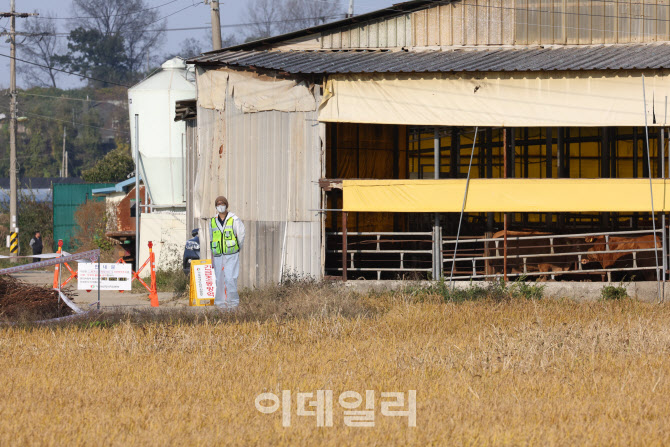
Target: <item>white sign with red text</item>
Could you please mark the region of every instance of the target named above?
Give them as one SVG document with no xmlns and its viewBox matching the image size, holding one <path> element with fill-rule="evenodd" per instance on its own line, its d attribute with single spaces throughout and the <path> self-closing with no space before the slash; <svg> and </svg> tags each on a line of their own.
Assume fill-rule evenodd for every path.
<svg viewBox="0 0 670 447">
<path fill-rule="evenodd" d="M 214 299 L 216 292 L 216 282 L 212 265 L 210 264 L 196 264 L 192 265 L 194 276 L 196 293 L 197 299 Z"/>
<path fill-rule="evenodd" d="M 129 264 L 100 263 L 100 290 L 126 291 L 130 291 L 132 287 L 132 266 Z M 78 290 L 98 290 L 98 263 L 86 263 L 79 263 L 78 268 Z"/>
</svg>

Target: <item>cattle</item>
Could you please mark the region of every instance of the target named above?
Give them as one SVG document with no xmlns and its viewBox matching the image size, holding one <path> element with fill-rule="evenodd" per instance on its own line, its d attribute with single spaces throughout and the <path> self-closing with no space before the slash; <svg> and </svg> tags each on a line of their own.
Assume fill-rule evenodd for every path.
<svg viewBox="0 0 670 447">
<path fill-rule="evenodd" d="M 625 237 L 613 236 L 609 237 L 609 250 L 607 247 L 608 244 L 605 236 L 591 236 L 585 238 L 585 242 L 590 245 L 588 253 L 581 261 L 583 265 L 587 266 L 592 263 L 600 264 L 602 269 L 633 268 L 634 264 L 633 260 L 636 260 L 637 267 L 656 267 L 656 258 L 653 248 L 662 249 L 661 240 L 658 236 L 648 235 L 634 237 Z M 647 269 L 640 272 L 643 279 L 648 280 L 656 280 L 656 271 Z M 648 249 L 651 251 L 636 252 L 634 257 L 632 251 L 627 252 L 624 250 L 639 250 L 642 249 Z M 606 252 L 604 251 L 615 251 L 608 253 L 591 253 L 594 252 Z M 659 252 L 659 263 L 661 263 L 661 257 Z"/>
<path fill-rule="evenodd" d="M 582 239 L 573 238 L 549 233 L 533 231 L 508 231 L 507 254 L 507 271 L 511 274 L 519 274 L 539 272 L 544 273 L 566 272 L 577 269 L 578 259 L 577 255 L 567 255 L 568 252 L 579 251 L 584 244 Z M 490 266 L 495 274 L 503 274 L 503 259 L 495 259 L 490 261 Z M 493 242 L 489 244 L 493 246 L 489 248 L 490 252 L 489 256 L 503 256 L 503 243 L 499 241 L 497 250 Z M 506 231 L 499 231 L 493 235 L 493 238 L 503 238 Z M 546 238 L 534 239 L 525 239 L 519 240 L 518 237 L 547 236 Z M 538 279 L 545 280 L 548 275 L 541 275 Z M 549 236 L 553 236 L 553 244 L 552 244 Z M 544 256 L 528 256 L 530 255 L 546 255 Z"/>
</svg>

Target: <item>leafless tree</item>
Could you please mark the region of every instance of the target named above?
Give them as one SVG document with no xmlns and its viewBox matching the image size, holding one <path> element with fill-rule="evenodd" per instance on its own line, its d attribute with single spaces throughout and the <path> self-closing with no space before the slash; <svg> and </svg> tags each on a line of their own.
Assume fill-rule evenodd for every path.
<svg viewBox="0 0 670 447">
<path fill-rule="evenodd" d="M 345 11 L 341 0 L 327 0 L 315 2 L 311 0 L 251 0 L 247 4 L 243 20 L 249 24 L 246 34 L 249 40 L 287 33 L 296 30 L 344 18 Z"/>
<path fill-rule="evenodd" d="M 346 12 L 341 1 L 337 0 L 324 0 L 317 2 L 310 0 L 285 0 L 286 5 L 284 9 L 283 22 L 283 32 L 288 32 L 300 29 L 314 26 L 344 18 Z"/>
<path fill-rule="evenodd" d="M 27 35 L 18 41 L 19 57 L 33 63 L 29 64 L 19 62 L 17 70 L 22 76 L 23 80 L 28 86 L 51 87 L 57 88 L 57 79 L 61 73 L 54 69 L 59 68 L 58 55 L 63 46 L 63 40 L 57 34 L 57 27 L 51 15 L 46 15 L 41 17 L 28 19 L 25 23 L 25 27 L 22 31 Z"/>
<path fill-rule="evenodd" d="M 72 24 L 73 28 L 82 27 L 100 30 L 105 35 L 119 35 L 123 37 L 125 45 L 130 72 L 140 72 L 143 64 L 152 50 L 156 50 L 163 35 L 166 24 L 166 20 L 160 20 L 161 12 L 158 8 L 154 8 L 144 0 L 73 0 L 73 12 L 78 18 Z"/>
</svg>

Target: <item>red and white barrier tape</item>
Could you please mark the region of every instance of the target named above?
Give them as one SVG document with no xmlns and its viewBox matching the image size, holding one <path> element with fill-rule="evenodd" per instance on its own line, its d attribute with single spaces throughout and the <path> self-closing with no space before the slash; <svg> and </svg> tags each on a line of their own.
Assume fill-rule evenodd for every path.
<svg viewBox="0 0 670 447">
<path fill-rule="evenodd" d="M 0 269 L 0 274 L 10 274 L 34 269 L 43 267 L 47 267 L 65 263 L 69 261 L 86 260 L 93 262 L 98 261 L 100 254 L 100 249 L 88 251 L 81 253 L 55 257 L 47 260 L 24 265 L 2 269 Z M 51 255 L 37 255 L 46 257 Z"/>
</svg>

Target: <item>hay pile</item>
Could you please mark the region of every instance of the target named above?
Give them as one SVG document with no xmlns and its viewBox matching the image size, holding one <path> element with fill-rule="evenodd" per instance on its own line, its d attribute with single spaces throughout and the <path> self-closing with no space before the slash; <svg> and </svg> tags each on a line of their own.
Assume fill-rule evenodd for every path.
<svg viewBox="0 0 670 447">
<path fill-rule="evenodd" d="M 12 321 L 23 320 L 34 320 L 47 319 L 65 316 L 73 314 L 73 311 L 61 300 L 59 300 L 58 291 L 48 288 L 31 285 L 7 275 L 0 275 L 0 320 Z M 65 294 L 69 297 L 71 294 Z"/>
</svg>

